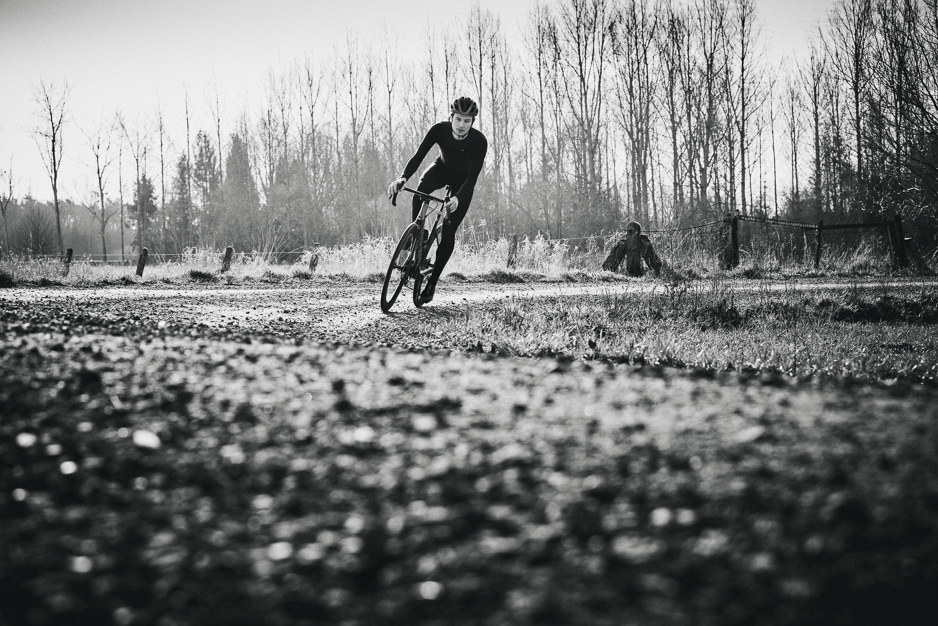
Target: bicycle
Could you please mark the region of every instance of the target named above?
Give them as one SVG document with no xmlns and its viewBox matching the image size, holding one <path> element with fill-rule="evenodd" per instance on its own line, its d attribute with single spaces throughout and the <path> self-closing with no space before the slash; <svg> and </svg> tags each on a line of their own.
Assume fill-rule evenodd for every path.
<svg viewBox="0 0 938 626">
<path fill-rule="evenodd" d="M 432 273 L 434 266 L 430 259 L 435 262 L 437 249 L 441 238 L 443 222 L 449 215 L 444 206 L 451 196 L 448 186 L 444 199 L 407 187 L 401 189 L 422 199 L 423 203 L 417 217 L 405 230 L 401 236 L 393 254 L 386 273 L 381 294 L 381 308 L 386 314 L 396 301 L 401 291 L 409 279 L 413 277 L 413 304 L 419 308 L 424 304 L 420 301 L 421 289 L 425 279 Z M 436 215 L 429 231 L 425 230 L 425 224 L 430 215 Z M 391 196 L 391 205 L 396 206 L 398 192 Z"/>
</svg>

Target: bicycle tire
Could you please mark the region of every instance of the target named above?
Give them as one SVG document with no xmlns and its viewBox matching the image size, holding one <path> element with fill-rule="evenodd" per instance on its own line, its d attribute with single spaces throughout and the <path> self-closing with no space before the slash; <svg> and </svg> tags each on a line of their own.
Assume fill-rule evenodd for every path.
<svg viewBox="0 0 938 626">
<path fill-rule="evenodd" d="M 432 266 L 429 261 L 431 259 L 435 260 L 439 241 L 439 237 L 442 227 L 438 224 L 430 235 L 421 257 L 417 264 L 418 270 L 414 280 L 413 291 L 413 303 L 418 308 L 422 307 L 423 303 L 420 299 L 422 288 L 426 278 L 432 270 Z"/>
<path fill-rule="evenodd" d="M 380 305 L 383 312 L 387 313 L 396 301 L 410 274 L 416 263 L 417 246 L 420 227 L 415 224 L 410 224 L 401 236 L 392 256 L 385 276 L 381 293 Z"/>
</svg>

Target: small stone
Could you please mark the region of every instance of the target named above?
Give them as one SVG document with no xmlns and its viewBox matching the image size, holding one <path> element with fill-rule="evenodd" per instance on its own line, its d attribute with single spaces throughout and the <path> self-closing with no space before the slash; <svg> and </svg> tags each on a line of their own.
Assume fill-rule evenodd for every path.
<svg viewBox="0 0 938 626">
<path fill-rule="evenodd" d="M 93 568 L 93 563 L 92 559 L 86 556 L 76 556 L 71 558 L 70 563 L 70 567 L 71 571 L 81 574 L 88 574 Z"/>
<path fill-rule="evenodd" d="M 443 591 L 443 585 L 435 581 L 425 581 L 417 584 L 417 592 L 418 596 L 425 600 L 432 601 L 438 599 L 441 595 Z"/>
<path fill-rule="evenodd" d="M 686 508 L 678 509 L 677 516 L 677 523 L 682 526 L 689 526 L 693 525 L 697 521 L 697 517 L 696 513 L 691 509 Z"/>
<path fill-rule="evenodd" d="M 308 565 L 319 561 L 323 559 L 325 555 L 325 549 L 320 543 L 309 543 L 302 547 L 297 554 L 297 558 L 300 563 Z"/>
<path fill-rule="evenodd" d="M 361 533 L 365 526 L 365 521 L 363 517 L 356 514 L 351 514 L 346 520 L 344 524 L 345 530 L 354 535 Z"/>
<path fill-rule="evenodd" d="M 771 572 L 776 569 L 774 556 L 770 553 L 766 552 L 755 553 L 750 559 L 749 564 L 750 570 L 754 572 Z"/>
<path fill-rule="evenodd" d="M 725 532 L 713 529 L 708 529 L 699 537 L 694 546 L 693 553 L 702 557 L 712 557 L 727 552 L 729 545 L 729 539 Z"/>
<path fill-rule="evenodd" d="M 376 436 L 374 429 L 369 426 L 360 426 L 353 431 L 353 440 L 359 444 L 369 444 L 373 442 Z"/>
<path fill-rule="evenodd" d="M 434 431 L 437 427 L 438 423 L 436 418 L 431 415 L 419 415 L 413 418 L 412 424 L 414 431 L 422 433 L 426 433 Z"/>
<path fill-rule="evenodd" d="M 765 433 L 765 428 L 761 426 L 752 426 L 736 433 L 734 440 L 738 443 L 751 443 L 756 441 L 762 437 Z"/>
<path fill-rule="evenodd" d="M 161 445 L 161 440 L 156 434 L 151 431 L 143 429 L 138 429 L 133 432 L 132 440 L 137 447 L 147 449 L 158 449 Z"/>
<path fill-rule="evenodd" d="M 660 507 L 653 510 L 651 514 L 651 525 L 658 527 L 667 526 L 671 521 L 673 517 L 671 510 L 665 507 Z"/>
<path fill-rule="evenodd" d="M 621 535 L 614 538 L 611 545 L 613 553 L 622 560 L 636 564 L 642 564 L 650 561 L 660 554 L 663 550 L 663 544 L 659 541 L 649 538 L 632 535 Z"/>
<path fill-rule="evenodd" d="M 268 558 L 275 561 L 285 560 L 291 557 L 293 553 L 293 547 L 289 542 L 281 541 L 272 544 L 268 546 L 267 553 Z"/>
</svg>

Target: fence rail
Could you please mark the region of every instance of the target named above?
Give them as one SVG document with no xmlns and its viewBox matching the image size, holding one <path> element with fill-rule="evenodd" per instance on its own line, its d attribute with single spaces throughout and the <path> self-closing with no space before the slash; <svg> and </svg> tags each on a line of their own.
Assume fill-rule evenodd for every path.
<svg viewBox="0 0 938 626">
<path fill-rule="evenodd" d="M 817 223 L 768 217 L 736 214 L 698 224 L 645 230 L 647 234 L 668 235 L 682 234 L 676 241 L 673 237 L 667 246 L 673 253 L 693 241 L 683 234 L 711 228 L 717 236 L 713 239 L 720 264 L 725 270 L 738 266 L 740 257 L 740 222 L 795 228 L 814 233 L 814 266 L 819 267 L 825 247 L 831 245 L 824 233 L 849 230 L 882 230 L 888 243 L 892 264 L 896 269 L 910 266 L 909 251 L 914 250 L 909 239 L 904 236 L 902 220 L 897 214 L 893 219 L 862 223 L 827 224 L 821 219 Z M 70 266 L 76 261 L 106 264 L 132 265 L 133 258 L 124 254 L 97 255 L 93 254 L 74 255 L 70 247 L 65 255 L 33 254 L 26 258 L 52 259 L 61 262 L 63 275 L 68 276 Z M 586 242 L 588 249 L 602 252 L 622 238 L 622 234 L 617 232 L 587 236 L 560 238 L 544 238 L 552 244 L 571 244 L 578 248 L 578 242 Z M 191 251 L 179 253 L 150 253 L 145 247 L 136 259 L 136 275 L 141 278 L 148 262 L 177 261 L 188 259 L 205 259 L 205 252 Z M 296 250 L 280 252 L 273 255 L 282 259 L 291 256 L 298 258 L 309 253 L 310 271 L 314 270 L 320 259 L 318 252 L 320 245 L 310 250 Z M 513 268 L 518 258 L 519 235 L 514 233 L 508 236 L 507 268 Z M 230 269 L 234 249 L 228 245 L 219 261 L 222 274 Z M 253 254 L 266 258 L 262 253 L 241 253 L 242 257 Z M 804 249 L 809 245 L 807 236 L 804 237 Z M 0 261 L 5 251 L 0 248 Z"/>
<path fill-rule="evenodd" d="M 744 221 L 793 227 L 815 232 L 815 249 L 814 266 L 819 268 L 825 243 L 824 232 L 844 230 L 883 230 L 889 243 L 891 257 L 894 268 L 907 268 L 910 264 L 908 251 L 910 240 L 904 236 L 902 218 L 898 214 L 891 220 L 861 223 L 826 224 L 823 219 L 814 224 L 806 222 L 787 220 L 775 218 L 735 215 L 724 218 L 724 223 L 728 226 L 729 235 L 724 256 L 726 268 L 738 266 L 739 252 L 738 225 L 740 221 Z"/>
</svg>

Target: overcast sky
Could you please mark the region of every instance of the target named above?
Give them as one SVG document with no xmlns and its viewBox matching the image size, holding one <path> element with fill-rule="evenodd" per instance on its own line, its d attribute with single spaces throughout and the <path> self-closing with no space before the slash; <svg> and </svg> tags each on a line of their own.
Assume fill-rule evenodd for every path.
<svg viewBox="0 0 938 626">
<path fill-rule="evenodd" d="M 14 195 L 50 199 L 51 193 L 35 141 L 36 109 L 34 94 L 40 80 L 69 83 L 71 90 L 62 183 L 64 195 L 80 200 L 88 191 L 87 143 L 77 126 L 90 127 L 120 110 L 129 120 L 152 118 L 158 106 L 164 111 L 168 125 L 179 124 L 186 91 L 195 120 L 208 118 L 207 94 L 219 91 L 223 114 L 233 118 L 257 95 L 268 75 L 305 56 L 326 60 L 352 36 L 366 48 L 383 49 L 388 34 L 404 59 L 417 59 L 429 23 L 445 27 L 464 17 L 473 2 L 446 2 L 442 0 L 0 0 L 0 169 L 8 170 L 12 156 L 15 186 Z M 756 0 L 771 59 L 800 51 L 835 0 Z M 545 0 L 475 0 L 481 7 L 499 15 L 505 34 L 513 39 L 533 6 Z"/>
</svg>

